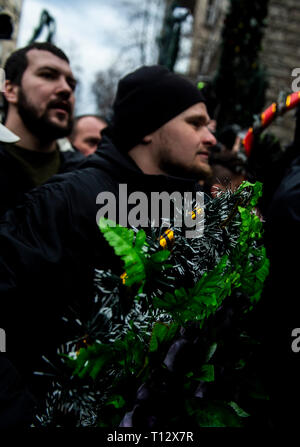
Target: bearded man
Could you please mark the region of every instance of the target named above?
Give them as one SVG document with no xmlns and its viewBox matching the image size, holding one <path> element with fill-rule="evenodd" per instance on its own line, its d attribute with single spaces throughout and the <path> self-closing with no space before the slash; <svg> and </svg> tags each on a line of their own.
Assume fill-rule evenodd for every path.
<svg viewBox="0 0 300 447">
<path fill-rule="evenodd" d="M 7 60 L 5 66 L 6 79 L 4 96 L 6 116 L 5 126 L 20 138 L 15 144 L 0 144 L 0 182 L 1 190 L 6 192 L 1 196 L 0 207 L 0 214 L 20 203 L 24 193 L 46 182 L 49 178 L 58 173 L 70 171 L 84 159 L 80 154 L 69 152 L 60 153 L 56 140 L 70 134 L 73 125 L 74 93 L 76 81 L 71 70 L 68 58 L 60 49 L 49 43 L 34 43 L 12 53 Z"/>
</svg>

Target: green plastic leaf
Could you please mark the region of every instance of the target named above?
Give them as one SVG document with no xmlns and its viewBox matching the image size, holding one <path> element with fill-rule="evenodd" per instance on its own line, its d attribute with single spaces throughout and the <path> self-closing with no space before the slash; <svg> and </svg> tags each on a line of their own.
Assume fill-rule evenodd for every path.
<svg viewBox="0 0 300 447">
<path fill-rule="evenodd" d="M 216 351 L 218 345 L 217 343 L 213 343 L 210 347 L 207 354 L 206 359 L 207 362 L 209 362 L 212 358 L 214 354 Z"/>
<path fill-rule="evenodd" d="M 198 427 L 243 427 L 243 421 L 229 405 L 224 402 L 220 401 L 214 401 L 206 402 L 199 406 L 199 399 L 191 399 L 186 401 L 186 409 L 188 414 L 192 416 Z"/>
<path fill-rule="evenodd" d="M 237 190 L 235 194 L 238 195 L 242 190 L 246 188 L 250 188 L 252 191 L 252 195 L 249 206 L 252 208 L 253 207 L 257 204 L 258 199 L 262 196 L 262 183 L 257 181 L 258 182 L 253 183 L 247 182 L 249 181 L 243 181 Z"/>
<path fill-rule="evenodd" d="M 112 246 L 115 252 L 124 262 L 124 266 L 127 276 L 125 284 L 130 287 L 133 284 L 143 282 L 146 276 L 145 269 L 145 256 L 142 249 L 145 242 L 146 236 L 143 230 L 139 231 L 136 236 L 136 245 L 134 245 L 134 234 L 133 230 L 117 225 L 114 227 L 111 226 L 111 221 L 102 217 L 99 222 L 100 229 L 108 243 Z"/>
<path fill-rule="evenodd" d="M 197 380 L 208 382 L 212 382 L 215 380 L 214 369 L 214 365 L 210 364 L 204 364 L 201 369 L 200 374 Z"/>
<path fill-rule="evenodd" d="M 236 403 L 232 401 L 230 403 L 229 401 L 229 406 L 234 410 L 239 417 L 244 418 L 248 417 L 251 415 L 246 412 Z"/>
<path fill-rule="evenodd" d="M 81 378 L 90 375 L 94 380 L 100 372 L 110 364 L 115 354 L 114 349 L 110 346 L 106 344 L 96 343 L 92 345 L 85 348 L 80 349 L 79 354 L 76 361 L 76 368 L 73 375 L 77 375 Z"/>
<path fill-rule="evenodd" d="M 149 347 L 149 352 L 155 352 L 158 348 L 161 343 L 171 342 L 174 338 L 178 330 L 179 325 L 175 323 L 168 325 L 164 323 L 158 322 L 156 322 L 153 328 L 150 340 Z"/>
<path fill-rule="evenodd" d="M 113 405 L 116 409 L 123 408 L 125 406 L 125 402 L 124 398 L 120 395 L 113 395 L 115 396 L 111 396 L 111 398 L 107 401 L 106 405 Z"/>
<path fill-rule="evenodd" d="M 143 247 L 146 243 L 146 235 L 145 231 L 141 229 L 136 233 L 135 242 L 135 247 L 138 249 L 142 249 Z"/>
<path fill-rule="evenodd" d="M 162 263 L 166 261 L 169 257 L 170 255 L 170 251 L 166 250 L 161 250 L 151 255 L 151 260 L 156 263 Z"/>
</svg>

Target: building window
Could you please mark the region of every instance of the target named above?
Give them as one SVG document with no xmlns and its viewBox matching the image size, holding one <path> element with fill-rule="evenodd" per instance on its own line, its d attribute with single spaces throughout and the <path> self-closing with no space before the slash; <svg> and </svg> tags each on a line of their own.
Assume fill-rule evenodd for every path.
<svg viewBox="0 0 300 447">
<path fill-rule="evenodd" d="M 206 26 L 211 27 L 215 25 L 217 21 L 219 15 L 220 9 L 220 0 L 208 0 L 208 4 L 206 13 L 205 24 Z"/>
</svg>

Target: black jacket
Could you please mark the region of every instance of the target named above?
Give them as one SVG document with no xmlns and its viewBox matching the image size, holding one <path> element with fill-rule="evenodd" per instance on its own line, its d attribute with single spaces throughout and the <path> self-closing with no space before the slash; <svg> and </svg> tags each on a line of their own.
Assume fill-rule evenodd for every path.
<svg viewBox="0 0 300 447">
<path fill-rule="evenodd" d="M 99 193 L 105 191 L 113 192 L 118 200 L 118 188 L 120 183 L 126 183 L 128 187 L 128 195 L 132 191 L 141 191 L 148 194 L 152 191 L 194 191 L 200 189 L 193 180 L 182 179 L 160 175 L 145 175 L 128 156 L 120 153 L 105 137 L 96 156 L 85 161 L 80 170 L 53 177 L 48 183 L 27 194 L 25 204 L 7 212 L 0 221 L 0 292 L 1 302 L 0 325 L 6 332 L 7 346 L 6 355 L 23 375 L 35 395 L 42 395 L 44 378 L 32 377 L 32 371 L 45 370 L 45 364 L 41 360 L 41 354 L 51 356 L 67 336 L 61 317 L 68 312 L 68 306 L 76 307 L 83 319 L 88 312 L 87 298 L 93 291 L 93 277 L 95 267 L 108 269 L 116 259 L 107 243 L 103 239 L 96 222 L 96 214 L 100 207 L 96 203 L 96 198 Z"/>
<path fill-rule="evenodd" d="M 34 398 L 28 390 L 22 379 L 10 361 L 6 357 L 2 352 L 0 355 L 0 429 L 5 428 L 25 428 L 29 426 L 32 421 L 32 416 L 36 402 Z"/>
<path fill-rule="evenodd" d="M 0 188 L 1 192 L 0 205 L 0 216 L 9 209 L 21 203 L 22 203 L 24 193 L 30 191 L 33 187 L 32 183 L 22 168 L 21 164 L 5 148 L 5 144 L 0 142 Z M 81 163 L 85 161 L 85 157 L 81 154 L 76 152 L 66 151 L 64 152 L 60 152 L 61 164 L 59 173 L 69 172 L 77 168 Z"/>
<path fill-rule="evenodd" d="M 299 405 L 300 399 L 300 352 L 294 352 L 292 345 L 294 340 L 300 349 L 300 338 L 297 343 L 296 337 L 291 335 L 293 330 L 300 327 L 300 294 L 299 290 L 300 266 L 299 258 L 300 250 L 300 157 L 298 157 L 291 166 L 276 192 L 270 205 L 266 221 L 266 229 L 265 236 L 268 256 L 270 260 L 270 274 L 266 286 L 262 303 L 264 307 L 262 314 L 262 325 L 264 329 L 266 340 L 266 356 L 274 413 L 273 417 L 276 426 L 292 426 L 298 423 L 300 415 Z"/>
</svg>

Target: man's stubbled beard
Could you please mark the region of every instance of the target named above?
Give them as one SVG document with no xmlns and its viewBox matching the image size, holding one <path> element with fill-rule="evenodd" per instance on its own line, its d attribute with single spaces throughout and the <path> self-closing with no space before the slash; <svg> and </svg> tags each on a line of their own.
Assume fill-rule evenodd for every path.
<svg viewBox="0 0 300 447">
<path fill-rule="evenodd" d="M 210 165 L 203 164 L 195 166 L 189 169 L 180 163 L 173 160 L 169 158 L 168 153 L 163 153 L 159 162 L 159 166 L 162 172 L 165 172 L 167 175 L 182 178 L 186 178 L 192 180 L 205 180 L 209 179 L 212 175 L 212 170 Z"/>
<path fill-rule="evenodd" d="M 23 91 L 20 87 L 18 97 L 18 112 L 24 124 L 28 130 L 42 141 L 51 141 L 68 136 L 71 132 L 73 125 L 73 117 L 71 111 L 71 107 L 72 106 L 68 107 L 69 115 L 67 126 L 61 126 L 53 122 L 49 121 L 47 114 L 48 110 L 59 104 L 60 100 L 53 101 L 48 104 L 46 109 L 42 115 L 38 116 L 36 109 L 27 100 L 26 96 Z"/>
</svg>

